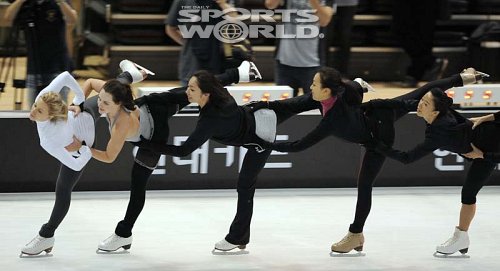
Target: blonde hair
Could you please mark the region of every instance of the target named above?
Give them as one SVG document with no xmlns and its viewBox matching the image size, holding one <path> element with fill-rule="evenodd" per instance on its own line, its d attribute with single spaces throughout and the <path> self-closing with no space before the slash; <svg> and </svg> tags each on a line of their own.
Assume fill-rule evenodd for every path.
<svg viewBox="0 0 500 271">
<path fill-rule="evenodd" d="M 67 116 L 68 108 L 66 104 L 58 93 L 50 92 L 48 92 L 41 96 L 40 99 L 47 104 L 48 108 L 48 114 L 50 118 L 50 121 L 67 120 Z"/>
</svg>

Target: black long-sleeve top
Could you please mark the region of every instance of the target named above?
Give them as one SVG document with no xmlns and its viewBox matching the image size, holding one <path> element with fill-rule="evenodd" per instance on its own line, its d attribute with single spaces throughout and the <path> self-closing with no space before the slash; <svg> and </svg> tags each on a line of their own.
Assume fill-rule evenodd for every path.
<svg viewBox="0 0 500 271">
<path fill-rule="evenodd" d="M 175 114 L 190 103 L 187 98 L 186 92 L 186 87 L 178 87 L 180 88 L 175 88 L 168 91 L 169 92 L 154 93 L 140 97 L 134 101 L 136 105 L 140 106 L 146 103 L 149 105 L 164 106 L 168 107 L 168 118 Z"/>
<path fill-rule="evenodd" d="M 380 142 L 376 146 L 376 150 L 389 157 L 405 164 L 411 163 L 418 160 L 439 148 L 460 154 L 466 153 L 472 151 L 471 142 L 482 150 L 498 150 L 498 136 L 500 136 L 500 130 L 497 123 L 484 123 L 472 130 L 472 122 L 462 116 L 454 110 L 450 110 L 447 114 L 440 116 L 434 120 L 433 124 L 427 124 L 424 141 L 409 151 L 400 151 L 387 146 Z M 400 106 L 408 106 L 404 102 L 392 101 L 390 106 L 395 106 L 399 103 Z M 485 159 L 493 160 L 493 157 L 486 156 L 494 156 L 494 154 L 485 155 Z M 379 106 L 383 106 L 383 100 L 381 100 Z M 497 134 L 496 137 L 491 137 L 492 134 Z"/>
<path fill-rule="evenodd" d="M 251 110 L 250 106 L 238 106 L 233 97 L 221 106 L 217 107 L 209 102 L 200 110 L 199 119 L 195 129 L 184 143 L 180 146 L 170 145 L 166 145 L 150 142 L 141 142 L 139 146 L 153 149 L 157 152 L 173 156 L 185 156 L 191 153 L 205 143 L 208 139 L 212 139 L 222 144 L 236 146 L 242 146 L 248 144 L 256 144 L 262 146 L 267 144 L 255 134 L 255 119 Z M 312 99 L 311 95 L 304 95 L 284 100 L 279 102 L 270 102 L 268 107 L 276 112 L 279 121 L 283 121 L 289 117 L 302 112 L 311 110 L 322 106 Z M 159 103 L 172 103 L 182 105 L 188 103 L 187 95 L 183 92 L 151 94 L 151 99 Z"/>
<path fill-rule="evenodd" d="M 255 124 L 254 118 L 251 115 L 244 107 L 238 106 L 232 97 L 221 106 L 216 106 L 209 102 L 204 107 L 200 109 L 199 118 L 195 129 L 181 146 L 159 144 L 150 142 L 148 143 L 145 142 L 139 145 L 143 147 L 148 147 L 160 153 L 180 157 L 188 155 L 204 144 L 208 139 L 212 139 L 218 142 L 226 145 L 239 146 L 256 141 L 255 129 L 253 128 Z"/>
<path fill-rule="evenodd" d="M 349 142 L 358 143 L 364 143 L 372 140 L 371 132 L 368 121 L 359 105 L 350 105 L 344 100 L 342 96 L 339 96 L 334 105 L 326 114 L 314 130 L 301 139 L 293 142 L 285 142 L 272 144 L 273 149 L 283 152 L 297 152 L 309 148 L 322 140 L 328 136 L 335 136 Z M 284 104 L 287 100 L 275 101 L 269 104 L 270 109 L 277 110 L 281 107 L 285 106 Z M 314 106 L 322 112 L 321 102 L 305 101 L 303 105 Z"/>
</svg>

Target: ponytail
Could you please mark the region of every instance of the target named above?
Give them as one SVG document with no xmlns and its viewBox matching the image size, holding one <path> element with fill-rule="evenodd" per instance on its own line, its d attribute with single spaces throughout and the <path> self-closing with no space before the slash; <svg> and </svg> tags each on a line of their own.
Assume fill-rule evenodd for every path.
<svg viewBox="0 0 500 271">
<path fill-rule="evenodd" d="M 226 103 L 232 98 L 228 91 L 226 90 L 215 76 L 206 70 L 202 70 L 197 72 L 193 75 L 197 80 L 198 86 L 202 93 L 206 93 L 210 94 L 209 99 L 209 103 L 210 103 L 218 107 L 222 107 Z"/>
<path fill-rule="evenodd" d="M 321 67 L 318 71 L 320 77 L 321 85 L 322 88 L 329 88 L 331 91 L 331 96 L 337 96 L 342 94 L 345 90 L 345 85 L 342 81 L 340 72 L 330 67 Z"/>
<path fill-rule="evenodd" d="M 131 111 L 135 109 L 134 99 L 130 85 L 123 83 L 115 79 L 113 79 L 106 82 L 103 87 L 104 91 L 108 93 L 112 96 L 113 100 L 116 104 L 121 104 L 126 109 Z"/>
<path fill-rule="evenodd" d="M 434 88 L 430 90 L 430 91 L 433 97 L 433 99 L 435 111 L 439 111 L 439 116 L 446 114 L 450 109 L 450 108 L 453 104 L 453 99 L 448 96 L 444 91 L 439 88 Z"/>
</svg>

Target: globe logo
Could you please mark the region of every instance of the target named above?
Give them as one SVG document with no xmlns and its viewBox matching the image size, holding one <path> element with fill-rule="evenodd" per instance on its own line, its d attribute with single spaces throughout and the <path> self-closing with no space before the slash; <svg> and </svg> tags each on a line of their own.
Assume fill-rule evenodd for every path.
<svg viewBox="0 0 500 271">
<path fill-rule="evenodd" d="M 223 42 L 228 43 L 235 43 L 239 42 L 243 40 L 247 37 L 248 33 L 248 27 L 244 24 L 240 22 L 231 22 L 223 21 L 218 23 L 214 29 L 214 34 L 216 38 Z"/>
</svg>

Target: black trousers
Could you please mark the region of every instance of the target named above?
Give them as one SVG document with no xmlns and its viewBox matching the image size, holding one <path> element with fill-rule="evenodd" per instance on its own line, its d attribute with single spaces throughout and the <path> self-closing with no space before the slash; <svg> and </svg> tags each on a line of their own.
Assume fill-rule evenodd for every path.
<svg viewBox="0 0 500 271">
<path fill-rule="evenodd" d="M 363 232 L 363 228 L 371 209 L 372 199 L 372 188 L 376 179 L 382 168 L 385 161 L 386 157 L 372 149 L 368 148 L 364 154 L 357 182 L 357 187 L 358 191 L 356 209 L 354 220 L 350 226 L 349 231 L 355 233 Z M 373 136 L 388 146 L 393 146 L 395 135 L 394 123 L 403 116 L 409 112 L 403 108 L 396 108 L 392 109 L 384 108 L 376 108 L 367 116 L 374 128 L 372 130 Z M 427 84 L 409 93 L 393 98 L 399 100 L 419 100 L 431 89 L 437 87 L 442 89 L 443 91 L 455 86 L 462 86 L 463 82 L 459 74 L 454 76 L 430 82 Z"/>
<path fill-rule="evenodd" d="M 238 199 L 237 206 L 237 212 L 230 227 L 229 233 L 226 235 L 225 239 L 232 244 L 245 245 L 249 243 L 251 218 L 253 213 L 253 200 L 255 192 L 257 177 L 262 170 L 272 150 L 265 150 L 264 152 L 258 153 L 254 148 L 249 148 L 244 158 L 239 176 L 237 186 Z"/>
<path fill-rule="evenodd" d="M 432 66 L 435 60 L 432 51 L 435 27 L 437 19 L 439 2 L 435 0 L 407 0 L 405 1 L 393 0 L 393 29 L 395 34 L 401 45 L 410 58 L 411 62 L 406 74 L 413 77 L 417 80 L 421 80 L 426 70 Z"/>
<path fill-rule="evenodd" d="M 293 92 L 294 97 L 298 95 L 299 89 L 302 88 L 304 93 L 308 93 L 311 91 L 310 88 L 314 76 L 320 67 L 295 67 L 282 64 L 277 60 L 275 62 L 275 83 L 278 85 L 287 85 L 293 88 Z"/>
<path fill-rule="evenodd" d="M 245 245 L 249 243 L 250 235 L 250 226 L 253 213 L 253 202 L 258 174 L 262 171 L 268 158 L 271 153 L 271 150 L 266 150 L 262 152 L 258 152 L 253 148 L 248 148 L 243 161 L 241 170 L 238 177 L 237 190 L 238 195 L 237 212 L 230 227 L 229 232 L 224 239 L 230 243 L 238 245 Z M 283 107 L 278 110 L 274 110 L 277 117 L 277 123 L 279 124 L 290 118 L 299 112 L 292 110 L 292 107 Z"/>
</svg>

